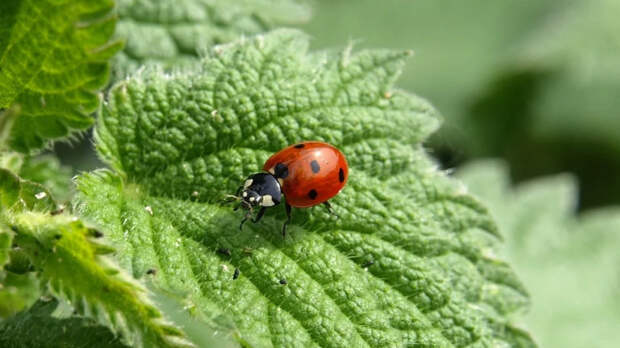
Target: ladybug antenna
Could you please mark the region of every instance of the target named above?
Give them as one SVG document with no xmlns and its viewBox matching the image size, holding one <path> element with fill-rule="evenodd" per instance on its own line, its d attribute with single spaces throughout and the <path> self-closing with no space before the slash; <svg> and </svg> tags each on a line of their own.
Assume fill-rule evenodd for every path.
<svg viewBox="0 0 620 348">
<path fill-rule="evenodd" d="M 240 201 L 241 199 L 242 198 L 236 195 L 231 195 L 229 194 L 225 196 L 225 198 L 220 202 L 223 204 L 227 204 Z"/>
</svg>

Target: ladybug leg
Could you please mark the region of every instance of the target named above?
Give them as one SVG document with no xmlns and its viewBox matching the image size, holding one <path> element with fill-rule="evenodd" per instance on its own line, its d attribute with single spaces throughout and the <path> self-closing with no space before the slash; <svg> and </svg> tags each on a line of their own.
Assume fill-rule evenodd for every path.
<svg viewBox="0 0 620 348">
<path fill-rule="evenodd" d="M 240 230 L 242 230 L 244 223 L 250 218 L 252 214 L 252 210 L 250 208 L 246 213 L 239 226 Z"/>
<path fill-rule="evenodd" d="M 292 207 L 287 202 L 285 205 L 287 217 L 287 219 L 284 223 L 282 229 L 282 235 L 284 239 L 286 235 L 286 230 L 288 223 L 290 223 L 292 216 Z"/>
<path fill-rule="evenodd" d="M 339 217 L 334 211 L 332 208 L 331 204 L 327 201 L 326 201 L 322 203 L 326 208 L 329 214 L 335 216 L 336 218 L 340 218 Z"/>
<path fill-rule="evenodd" d="M 266 210 L 266 207 L 262 207 L 259 211 L 257 215 L 252 221 L 254 223 L 256 223 L 260 221 L 264 214 Z"/>
</svg>

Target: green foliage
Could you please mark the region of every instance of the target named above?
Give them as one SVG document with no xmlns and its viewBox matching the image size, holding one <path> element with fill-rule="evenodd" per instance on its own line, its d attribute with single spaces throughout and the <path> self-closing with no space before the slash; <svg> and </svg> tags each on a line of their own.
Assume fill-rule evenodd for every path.
<svg viewBox="0 0 620 348">
<path fill-rule="evenodd" d="M 613 201 L 620 202 L 620 184 L 616 179 L 620 173 L 620 134 L 616 131 L 620 126 L 618 114 L 620 103 L 610 92 L 620 89 L 620 69 L 617 63 L 620 58 L 620 25 L 615 15 L 620 9 L 618 1 L 605 0 L 593 2 L 571 2 L 539 26 L 534 35 L 529 36 L 520 43 L 519 51 L 505 65 L 471 107 L 469 121 L 471 132 L 468 142 L 472 153 L 478 155 L 500 155 L 510 160 L 512 173 L 519 178 L 570 169 L 579 176 L 582 188 L 581 203 L 587 206 Z M 512 136 L 504 137 L 501 128 L 508 126 Z"/>
<path fill-rule="evenodd" d="M 56 295 L 69 300 L 79 313 L 90 316 L 122 333 L 123 337 L 133 346 L 151 346 L 164 347 L 185 345 L 180 341 L 175 343 L 175 338 L 182 337 L 182 333 L 177 329 L 163 322 L 159 311 L 149 303 L 148 298 L 138 283 L 130 281 L 128 277 L 117 276 L 118 270 L 112 265 L 108 265 L 99 255 L 111 253 L 112 249 L 89 240 L 97 232 L 84 226 L 82 222 L 70 216 L 60 215 L 52 217 L 46 214 L 28 212 L 17 215 L 10 221 L 18 231 L 15 237 L 15 243 L 27 253 L 35 268 L 41 271 L 41 278 L 49 282 L 50 290 Z"/>
<path fill-rule="evenodd" d="M 487 161 L 470 163 L 457 175 L 467 183 L 472 192 L 485 199 L 506 237 L 505 253 L 515 266 L 517 272 L 526 282 L 531 293 L 532 307 L 525 320 L 526 326 L 530 328 L 535 338 L 545 347 L 615 347 L 620 339 L 620 334 L 617 329 L 620 325 L 620 253 L 620 208 L 597 209 L 575 217 L 577 190 L 574 179 L 567 175 L 539 179 L 511 188 L 506 168 L 501 162 Z"/>
<path fill-rule="evenodd" d="M 121 47 L 119 42 L 110 43 L 109 39 L 113 34 L 116 20 L 112 12 L 115 3 L 111 0 L 5 0 L 0 3 L 0 110 L 7 109 L 5 113 L 0 115 L 0 150 L 7 148 L 26 153 L 44 146 L 49 139 L 65 138 L 71 131 L 87 129 L 92 123 L 91 113 L 96 110 L 99 100 L 96 91 L 105 84 L 108 74 L 108 59 Z"/>
<path fill-rule="evenodd" d="M 12 232 L 3 226 L 0 230 L 0 266 L 4 266 L 8 261 L 9 257 L 9 253 L 12 241 Z"/>
<path fill-rule="evenodd" d="M 212 49 L 197 71 L 167 74 L 149 69 L 112 87 L 95 131 L 98 152 L 114 171 L 101 170 L 78 177 L 79 203 L 76 207 L 80 214 L 98 223 L 117 250 L 116 258 L 135 278 L 151 277 L 156 287 L 184 295 L 191 312 L 213 323 L 232 322 L 231 334 L 246 345 L 265 346 L 295 345 L 312 346 L 385 346 L 398 345 L 436 346 L 535 345 L 526 333 L 510 325 L 508 317 L 528 304 L 527 294 L 507 264 L 492 255 L 500 237 L 487 211 L 455 182 L 438 171 L 419 144 L 439 125 L 436 112 L 425 100 L 392 87 L 410 51 L 363 51 L 353 54 L 349 48 L 338 54 L 308 53 L 308 38 L 297 31 L 280 30 Z M 296 210 L 286 240 L 279 233 L 284 214 L 280 209 L 272 209 L 261 223 L 238 230 L 239 215 L 217 203 L 249 174 L 259 170 L 263 161 L 273 152 L 289 144 L 306 139 L 325 140 L 339 147 L 348 156 L 351 178 L 347 187 L 333 200 L 341 219 L 334 220 L 320 209 Z M 231 249 L 231 256 L 216 252 L 218 247 Z M 241 270 L 240 278 L 232 280 L 235 267 Z"/>
<path fill-rule="evenodd" d="M 0 318 L 7 318 L 32 305 L 40 296 L 39 282 L 35 275 L 31 273 L 23 274 L 19 274 L 6 270 L 0 272 Z"/>
<path fill-rule="evenodd" d="M 61 201 L 68 201 L 71 195 L 72 188 L 71 181 L 71 169 L 65 166 L 62 166 L 57 158 L 51 155 L 31 156 L 26 156 L 15 153 L 5 153 L 0 156 L 0 167 L 17 174 L 20 178 L 40 184 L 50 190 L 55 199 Z"/>
<path fill-rule="evenodd" d="M 160 312 L 150 304 L 143 288 L 122 273 L 102 255 L 111 253 L 113 249 L 93 241 L 101 233 L 86 226 L 78 218 L 65 214 L 55 214 L 56 205 L 51 199 L 49 193 L 39 185 L 20 179 L 4 169 L 0 169 L 0 225 L 6 231 L 9 225 L 13 236 L 14 248 L 25 254 L 37 273 L 37 278 L 45 282 L 49 290 L 57 297 L 68 299 L 78 313 L 89 316 L 121 333 L 126 341 L 135 346 L 176 346 L 185 345 L 180 331 L 162 320 Z M 18 284 L 15 292 L 23 292 L 23 287 Z"/>
<path fill-rule="evenodd" d="M 119 348 L 128 347 L 121 343 L 119 338 L 114 336 L 107 328 L 98 325 L 94 320 L 81 317 L 58 317 L 56 312 L 58 302 L 54 300 L 48 300 L 38 302 L 27 311 L 22 312 L 3 322 L 0 328 L 0 346 L 9 348 L 30 347 L 46 347 L 69 348 L 79 347 L 100 348 Z"/>
<path fill-rule="evenodd" d="M 126 39 L 125 49 L 114 58 L 114 79 L 119 80 L 140 68 L 143 64 L 164 66 L 164 68 L 176 70 L 199 63 L 199 55 L 206 47 L 232 41 L 243 35 L 262 33 L 277 24 L 290 24 L 303 22 L 309 18 L 310 9 L 305 0 L 182 0 L 155 0 L 147 1 L 119 0 L 118 5 L 119 20 L 117 32 L 119 36 Z"/>
</svg>

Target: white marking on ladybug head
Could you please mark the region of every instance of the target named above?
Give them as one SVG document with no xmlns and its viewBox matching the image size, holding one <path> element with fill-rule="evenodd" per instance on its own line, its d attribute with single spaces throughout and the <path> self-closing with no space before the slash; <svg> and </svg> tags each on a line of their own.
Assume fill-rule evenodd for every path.
<svg viewBox="0 0 620 348">
<path fill-rule="evenodd" d="M 275 166 L 271 168 L 267 171 L 271 174 L 274 175 L 275 173 Z"/>
<path fill-rule="evenodd" d="M 247 179 L 244 184 L 244 189 L 246 189 L 252 185 L 253 181 L 252 179 Z"/>
<path fill-rule="evenodd" d="M 271 195 L 263 195 L 262 198 L 261 206 L 267 207 L 274 206 L 275 204 Z"/>
<path fill-rule="evenodd" d="M 249 198 L 249 201 L 252 202 L 255 200 L 255 197 L 253 196 Z"/>
</svg>

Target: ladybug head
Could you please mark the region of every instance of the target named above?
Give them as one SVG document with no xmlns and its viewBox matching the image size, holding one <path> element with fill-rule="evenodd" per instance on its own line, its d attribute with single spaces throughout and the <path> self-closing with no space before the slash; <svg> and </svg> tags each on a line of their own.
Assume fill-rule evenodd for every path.
<svg viewBox="0 0 620 348">
<path fill-rule="evenodd" d="M 277 205 L 280 203 L 282 194 L 280 184 L 274 176 L 268 173 L 258 173 L 250 176 L 245 181 L 240 194 L 241 204 L 245 209 L 250 209 L 257 206 L 265 207 L 269 207 Z"/>
</svg>

